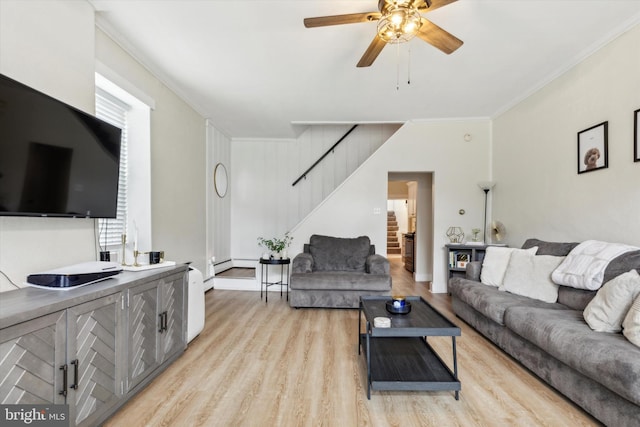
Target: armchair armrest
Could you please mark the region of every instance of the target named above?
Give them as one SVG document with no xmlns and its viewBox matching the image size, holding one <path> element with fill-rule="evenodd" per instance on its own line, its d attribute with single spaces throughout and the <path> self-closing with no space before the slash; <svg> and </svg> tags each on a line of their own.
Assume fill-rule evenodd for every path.
<svg viewBox="0 0 640 427">
<path fill-rule="evenodd" d="M 365 266 L 366 272 L 370 274 L 389 275 L 390 269 L 389 262 L 387 258 L 378 254 L 374 254 L 367 257 Z"/>
<path fill-rule="evenodd" d="M 465 277 L 467 280 L 480 281 L 482 262 L 480 261 L 473 261 L 466 264 Z"/>
<path fill-rule="evenodd" d="M 296 255 L 292 261 L 292 273 L 311 273 L 313 270 L 313 258 L 311 254 L 307 253 L 300 253 Z"/>
</svg>

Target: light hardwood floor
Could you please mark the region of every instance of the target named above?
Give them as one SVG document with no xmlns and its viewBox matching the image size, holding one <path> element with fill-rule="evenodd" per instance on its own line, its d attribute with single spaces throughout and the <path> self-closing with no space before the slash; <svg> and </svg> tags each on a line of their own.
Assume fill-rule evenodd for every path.
<svg viewBox="0 0 640 427">
<path fill-rule="evenodd" d="M 373 391 L 371 401 L 366 398 L 366 374 L 364 358 L 357 353 L 357 310 L 313 309 L 293 309 L 276 293 L 266 305 L 257 292 L 213 290 L 206 294 L 206 323 L 204 331 L 189 346 L 186 353 L 110 419 L 105 425 L 110 426 L 422 426 L 587 426 L 599 425 L 595 420 L 546 385 L 453 314 L 446 294 L 429 294 L 427 282 L 415 282 L 401 266 L 398 258 L 392 258 L 393 289 L 396 294 L 421 295 L 462 328 L 462 336 L 457 339 L 459 372 L 462 388 L 459 401 L 455 400 L 453 392 L 391 392 Z M 451 338 L 429 338 L 448 364 L 452 361 Z"/>
</svg>

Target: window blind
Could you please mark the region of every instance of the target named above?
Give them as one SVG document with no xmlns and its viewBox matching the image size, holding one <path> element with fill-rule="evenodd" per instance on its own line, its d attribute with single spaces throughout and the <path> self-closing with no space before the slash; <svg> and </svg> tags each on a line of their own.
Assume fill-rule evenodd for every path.
<svg viewBox="0 0 640 427">
<path fill-rule="evenodd" d="M 127 230 L 127 198 L 128 166 L 127 147 L 128 143 L 127 136 L 127 116 L 130 106 L 100 88 L 96 88 L 96 117 L 122 129 L 118 193 L 117 208 L 117 217 L 114 219 L 99 219 L 99 244 L 103 251 L 109 248 L 117 247 L 122 244 L 122 234 L 126 234 Z"/>
</svg>

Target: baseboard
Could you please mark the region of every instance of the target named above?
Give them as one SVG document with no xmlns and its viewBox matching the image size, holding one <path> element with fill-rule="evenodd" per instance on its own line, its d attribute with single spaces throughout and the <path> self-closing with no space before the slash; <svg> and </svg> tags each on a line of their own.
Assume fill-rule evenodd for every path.
<svg viewBox="0 0 640 427">
<path fill-rule="evenodd" d="M 259 265 L 258 261 L 260 261 L 257 259 L 232 259 L 233 267 L 250 268 L 255 268 L 257 269 Z"/>
<path fill-rule="evenodd" d="M 414 276 L 414 280 L 417 281 L 428 281 L 428 282 L 432 281 L 432 274 L 428 273 L 424 273 L 420 274 L 416 273 Z"/>
<path fill-rule="evenodd" d="M 259 291 L 260 291 L 260 283 L 257 273 L 256 277 L 248 278 L 227 277 L 215 276 L 211 278 L 214 289 L 221 290 Z M 218 273 L 234 268 L 256 268 L 256 274 L 258 271 L 258 259 L 232 259 L 215 265 L 215 271 Z"/>
<path fill-rule="evenodd" d="M 260 271 L 258 259 L 233 259 L 219 263 L 214 266 L 216 274 L 232 268 L 256 268 L 256 277 L 252 278 L 243 278 L 214 276 L 210 277 L 205 280 L 205 289 L 213 283 L 213 289 L 219 290 L 260 291 Z M 280 292 L 280 286 L 270 286 L 269 292 Z"/>
<path fill-rule="evenodd" d="M 215 264 L 214 266 L 214 270 L 215 274 L 217 274 L 221 272 L 229 269 L 233 267 L 233 260 L 228 260 Z"/>
</svg>

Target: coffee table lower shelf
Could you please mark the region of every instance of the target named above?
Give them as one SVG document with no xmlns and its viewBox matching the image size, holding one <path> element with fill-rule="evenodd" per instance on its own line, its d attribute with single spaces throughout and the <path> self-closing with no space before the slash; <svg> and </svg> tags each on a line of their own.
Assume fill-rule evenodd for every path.
<svg viewBox="0 0 640 427">
<path fill-rule="evenodd" d="M 370 398 L 370 389 L 381 390 L 428 391 L 455 391 L 455 397 L 458 401 L 461 383 L 424 338 L 420 337 L 368 337 L 370 348 L 367 350 L 367 334 L 363 333 L 360 336 L 365 358 L 369 358 L 367 369 L 368 373 L 368 388 L 367 397 Z"/>
</svg>

